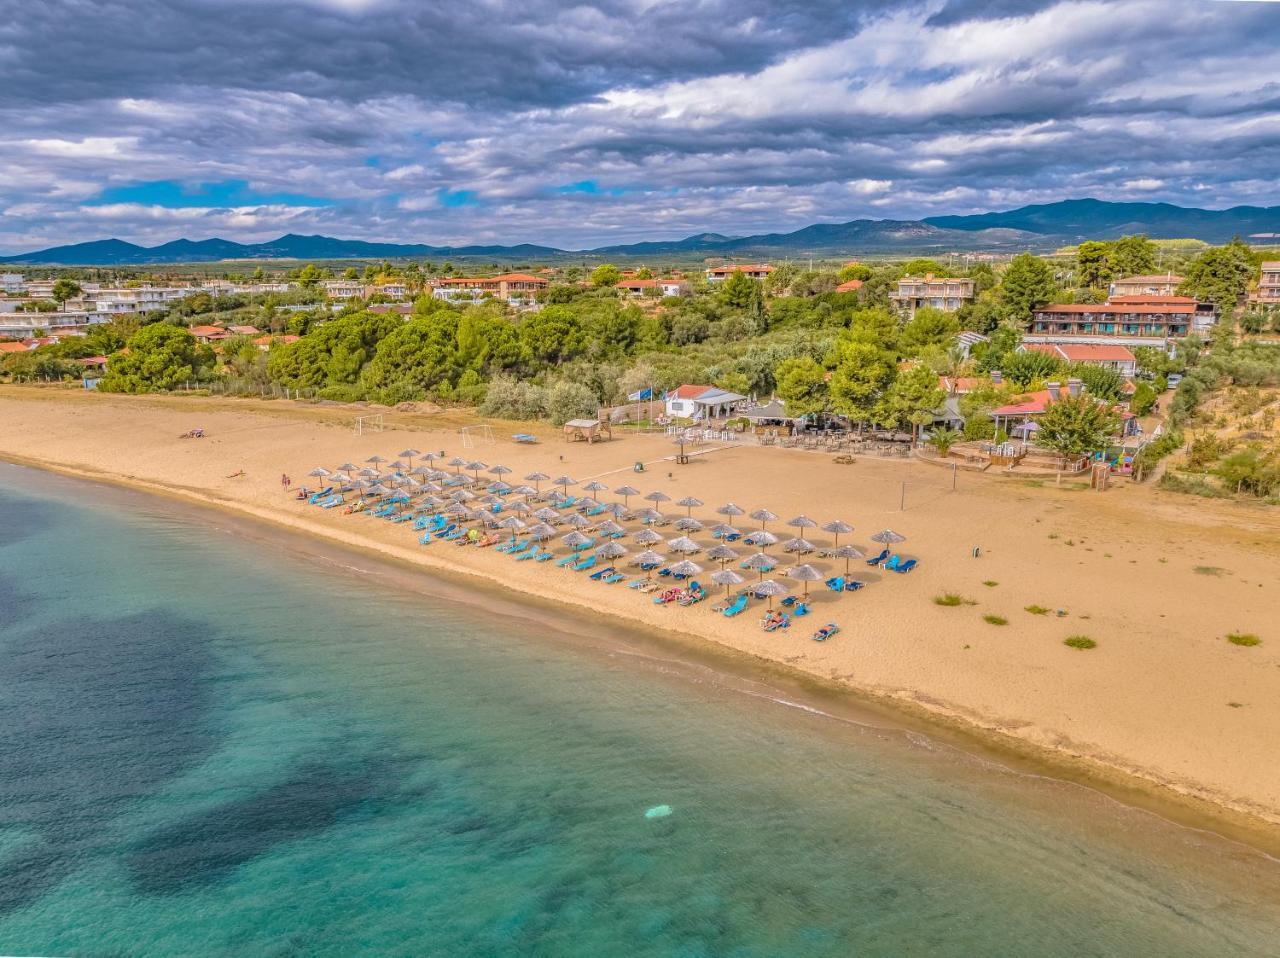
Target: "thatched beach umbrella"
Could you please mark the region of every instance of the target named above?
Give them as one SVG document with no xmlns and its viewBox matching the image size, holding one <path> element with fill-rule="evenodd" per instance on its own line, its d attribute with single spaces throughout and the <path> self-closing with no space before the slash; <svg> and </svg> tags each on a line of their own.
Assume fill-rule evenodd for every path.
<svg viewBox="0 0 1280 958">
<path fill-rule="evenodd" d="M 905 541 L 907 537 L 890 529 L 887 529 L 870 536 L 871 541 L 877 542 L 886 545 L 891 545 Z"/>
<path fill-rule="evenodd" d="M 412 459 L 421 455 L 421 451 L 411 448 L 403 450 L 397 454 L 399 458 L 406 459 Z"/>
<path fill-rule="evenodd" d="M 764 529 L 760 529 L 753 532 L 744 537 L 743 541 L 762 550 L 774 545 L 779 541 L 776 535 Z"/>
<path fill-rule="evenodd" d="M 462 467 L 467 466 L 467 460 L 456 456 L 447 461 L 447 465 L 454 468 L 455 472 L 460 472 Z"/>
<path fill-rule="evenodd" d="M 670 570 L 673 576 L 677 576 L 686 577 L 699 574 L 703 571 L 703 568 L 695 562 L 688 560 L 683 560 L 671 566 Z"/>
<path fill-rule="evenodd" d="M 681 531 L 690 532 L 702 531 L 703 525 L 700 521 L 688 516 L 677 519 L 674 524 L 675 528 Z"/>
<path fill-rule="evenodd" d="M 676 505 L 687 508 L 687 516 L 691 516 L 691 512 L 692 508 L 704 505 L 703 501 L 692 496 L 687 496 L 677 501 Z"/>
<path fill-rule="evenodd" d="M 791 553 L 809 553 L 814 551 L 814 544 L 805 539 L 797 537 L 792 539 L 786 540 L 783 544 L 784 551 Z"/>
<path fill-rule="evenodd" d="M 430 476 L 436 471 L 429 466 L 421 465 L 412 470 L 411 474 L 426 477 Z"/>
<path fill-rule="evenodd" d="M 645 507 L 634 512 L 633 517 L 647 523 L 652 523 L 662 519 L 664 515 L 657 510 L 650 507 Z"/>
<path fill-rule="evenodd" d="M 800 529 L 815 528 L 819 525 L 816 521 L 804 515 L 800 515 L 788 520 L 785 524 Z"/>
<path fill-rule="evenodd" d="M 670 540 L 667 545 L 670 550 L 684 554 L 693 554 L 701 551 L 701 546 L 686 535 L 678 538 Z"/>
<path fill-rule="evenodd" d="M 591 480 L 584 484 L 583 488 L 585 491 L 593 493 L 601 491 L 607 491 L 608 489 L 607 485 L 597 480 Z"/>
<path fill-rule="evenodd" d="M 409 464 L 401 460 L 396 460 L 390 464 L 389 468 L 396 472 L 406 472 L 409 468 Z"/>
<path fill-rule="evenodd" d="M 737 532 L 736 528 L 728 524 L 720 523 L 711 527 L 710 531 L 713 536 L 717 538 L 722 538 Z"/>
<path fill-rule="evenodd" d="M 711 580 L 718 585 L 724 585 L 726 590 L 726 599 L 729 595 L 731 586 L 740 584 L 745 580 L 740 574 L 731 569 L 723 569 L 711 574 Z"/>
<path fill-rule="evenodd" d="M 466 469 L 473 472 L 475 480 L 478 481 L 479 476 L 479 472 L 488 468 L 487 464 L 478 460 L 467 462 Z"/>
<path fill-rule="evenodd" d="M 590 544 L 593 541 L 587 536 L 575 530 L 561 537 L 561 541 L 565 543 L 572 550 L 576 550 Z"/>
<path fill-rule="evenodd" d="M 630 496 L 641 494 L 639 490 L 629 485 L 624 485 L 614 490 L 614 493 L 623 497 L 625 506 L 627 504 Z"/>
<path fill-rule="evenodd" d="M 834 534 L 834 544 L 838 546 L 839 535 L 849 533 L 855 530 L 852 525 L 840 520 L 834 520 L 821 527 L 824 531 L 829 532 Z"/>
<path fill-rule="evenodd" d="M 562 518 L 558 511 L 549 507 L 542 507 L 534 512 L 533 516 L 547 523 L 559 520 Z"/>
<path fill-rule="evenodd" d="M 548 524 L 544 523 L 539 523 L 529 527 L 525 534 L 536 541 L 543 541 L 556 535 L 556 530 Z"/>
<path fill-rule="evenodd" d="M 804 582 L 804 595 L 808 597 L 809 583 L 811 582 L 824 580 L 824 576 L 822 572 L 810 564 L 801 564 L 787 570 L 786 575 L 789 578 Z"/>
<path fill-rule="evenodd" d="M 533 508 L 523 501 L 516 501 L 504 504 L 504 510 L 523 514 L 531 511 Z"/>
<path fill-rule="evenodd" d="M 668 495 L 660 491 L 654 491 L 644 496 L 644 500 L 656 503 L 671 501 L 671 497 Z"/>
<path fill-rule="evenodd" d="M 780 517 L 767 509 L 762 508 L 754 511 L 750 514 L 750 518 L 761 522 L 761 529 L 766 528 L 768 522 L 777 520 Z"/>
<path fill-rule="evenodd" d="M 372 464 L 376 470 L 379 464 L 387 462 L 385 458 L 375 454 L 367 459 L 366 458 L 366 463 Z"/>
<path fill-rule="evenodd" d="M 508 467 L 501 464 L 496 464 L 489 467 L 487 471 L 492 474 L 497 475 L 500 477 L 507 474 L 509 474 L 513 471 Z"/>
<path fill-rule="evenodd" d="M 719 560 L 723 568 L 726 563 L 739 557 L 739 553 L 727 545 L 723 544 L 719 544 L 708 550 L 707 554 L 708 558 Z"/>
<path fill-rule="evenodd" d="M 637 532 L 632 536 L 633 540 L 638 544 L 646 546 L 652 545 L 664 541 L 664 537 L 661 534 L 650 528 L 643 528 Z"/>
<path fill-rule="evenodd" d="M 308 473 L 309 477 L 323 478 L 323 477 L 331 475 L 330 471 L 322 467 L 317 467 Z"/>
<path fill-rule="evenodd" d="M 648 550 L 635 555 L 628 561 L 632 564 L 650 567 L 646 570 L 649 577 L 652 578 L 653 568 L 662 564 L 666 560 L 663 555 L 651 550 Z"/>
<path fill-rule="evenodd" d="M 355 472 L 359 467 L 355 464 L 350 462 L 346 462 L 337 467 L 337 471 L 350 473 Z"/>
<path fill-rule="evenodd" d="M 501 481 L 496 481 L 489 486 L 490 491 L 498 494 L 499 495 L 505 495 L 511 492 L 512 488 L 509 484 Z"/>
<path fill-rule="evenodd" d="M 627 554 L 629 550 L 621 544 L 615 541 L 612 541 L 595 550 L 595 554 L 602 558 L 610 560 L 615 559 Z"/>
<path fill-rule="evenodd" d="M 565 523 L 575 528 L 582 528 L 591 525 L 591 520 L 584 516 L 578 513 L 573 513 L 563 517 Z"/>
<path fill-rule="evenodd" d="M 761 551 L 753 554 L 743 561 L 742 567 L 758 571 L 762 581 L 764 572 L 772 570 L 777 564 L 777 560 Z"/>
<path fill-rule="evenodd" d="M 763 580 L 750 590 L 758 596 L 765 596 L 768 601 L 767 609 L 772 609 L 772 599 L 777 596 L 786 594 L 790 590 L 785 586 L 773 580 Z"/>
<path fill-rule="evenodd" d="M 525 481 L 535 483 L 535 493 L 540 491 L 540 481 L 546 481 L 550 478 L 547 474 L 539 472 L 533 472 L 524 477 Z"/>
<path fill-rule="evenodd" d="M 563 489 L 566 489 L 570 486 L 576 485 L 578 481 L 566 475 L 562 475 L 553 480 L 553 484 L 559 486 Z"/>
<path fill-rule="evenodd" d="M 497 522 L 498 527 L 505 529 L 511 530 L 513 541 L 515 538 L 515 534 L 518 530 L 526 528 L 527 524 L 519 517 L 514 515 L 502 519 Z"/>
<path fill-rule="evenodd" d="M 527 497 L 534 495 L 537 491 L 534 487 L 525 484 L 521 484 L 510 488 L 509 493 L 523 495 Z"/>
<path fill-rule="evenodd" d="M 603 506 L 604 510 L 614 516 L 620 518 L 626 517 L 628 513 L 627 507 L 620 503 L 608 503 Z"/>
<path fill-rule="evenodd" d="M 734 503 L 730 502 L 716 509 L 716 513 L 728 517 L 728 526 L 733 527 L 733 518 L 744 514 L 744 510 Z"/>
<path fill-rule="evenodd" d="M 597 525 L 597 532 L 611 536 L 622 534 L 625 530 L 623 526 L 612 520 L 605 520 Z"/>
</svg>

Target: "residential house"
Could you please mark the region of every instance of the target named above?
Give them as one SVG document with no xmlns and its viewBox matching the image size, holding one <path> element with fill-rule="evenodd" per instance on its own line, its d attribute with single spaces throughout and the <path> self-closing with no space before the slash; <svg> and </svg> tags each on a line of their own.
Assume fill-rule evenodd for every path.
<svg viewBox="0 0 1280 958">
<path fill-rule="evenodd" d="M 26 352 L 37 347 L 33 340 L 20 341 L 22 342 L 8 341 L 4 341 L 0 342 L 0 355 L 3 355 Z"/>
<path fill-rule="evenodd" d="M 678 276 L 670 278 L 658 280 L 659 288 L 663 297 L 681 297 L 690 295 L 690 287 L 683 277 Z"/>
<path fill-rule="evenodd" d="M 997 430 L 1027 438 L 1036 431 L 1035 420 L 1062 397 L 1060 382 L 1049 382 L 1045 389 L 1023 395 L 1014 402 L 994 409 L 990 414 Z M 1138 430 L 1137 418 L 1128 410 L 1118 409 L 1122 419 L 1121 436 L 1134 435 Z M 1067 391 L 1070 396 L 1079 396 L 1085 391 L 1080 379 L 1071 378 L 1067 383 Z"/>
<path fill-rule="evenodd" d="M 487 296 L 503 299 L 515 306 L 532 299 L 538 291 L 545 289 L 550 285 L 549 280 L 544 277 L 523 273 L 509 273 L 491 277 L 454 277 L 437 280 L 432 296 L 452 302 L 463 301 L 476 301 Z"/>
<path fill-rule="evenodd" d="M 52 289 L 55 281 L 51 279 L 45 279 L 43 280 L 34 280 L 26 281 L 24 285 L 24 291 L 26 296 L 33 299 L 53 300 Z"/>
<path fill-rule="evenodd" d="M 963 359 L 968 360 L 976 344 L 989 342 L 989 337 L 974 331 L 967 330 L 963 330 L 957 334 L 956 341 L 956 347 L 959 351 Z"/>
<path fill-rule="evenodd" d="M 1131 296 L 1175 296 L 1177 288 L 1183 281 L 1184 277 L 1170 273 L 1163 274 L 1130 276 L 1114 280 L 1109 284 L 1108 297 Z"/>
<path fill-rule="evenodd" d="M 1269 310 L 1280 306 L 1280 261 L 1262 262 L 1260 282 L 1257 289 L 1249 294 L 1249 305 Z"/>
<path fill-rule="evenodd" d="M 261 331 L 257 328 L 253 326 L 243 325 L 231 325 L 227 327 L 228 333 L 236 335 L 250 336 L 255 337 L 259 335 Z"/>
<path fill-rule="evenodd" d="M 300 336 L 290 334 L 280 335 L 271 335 L 269 334 L 258 337 L 253 340 L 254 344 L 262 351 L 268 351 L 274 345 L 279 344 L 283 345 L 299 341 Z"/>
<path fill-rule="evenodd" d="M 835 292 L 840 293 L 848 293 L 855 292 L 861 288 L 863 284 L 863 280 L 852 279 L 845 282 L 841 283 L 835 287 Z"/>
<path fill-rule="evenodd" d="M 939 278 L 929 274 L 924 277 L 903 277 L 898 282 L 898 289 L 890 295 L 891 303 L 910 320 L 918 309 L 926 307 L 952 313 L 975 298 L 975 280 L 962 278 Z"/>
<path fill-rule="evenodd" d="M 4 273 L 0 275 L 0 291 L 7 295 L 20 295 L 25 291 L 24 275 L 19 273 Z"/>
<path fill-rule="evenodd" d="M 661 294 L 659 281 L 655 279 L 624 278 L 616 284 L 615 288 L 633 297 L 656 296 Z"/>
<path fill-rule="evenodd" d="M 683 385 L 667 394 L 665 401 L 666 414 L 670 416 L 698 420 L 726 418 L 747 401 L 747 397 L 708 385 Z"/>
<path fill-rule="evenodd" d="M 354 298 L 365 298 L 365 287 L 359 280 L 337 280 L 325 281 L 321 285 L 327 299 L 332 300 L 336 299 L 343 300 Z"/>
<path fill-rule="evenodd" d="M 751 265 L 726 265 L 709 268 L 705 271 L 707 281 L 713 283 L 722 282 L 735 272 L 745 273 L 751 279 L 761 281 L 765 280 L 776 269 L 770 264 L 753 264 Z"/>
<path fill-rule="evenodd" d="M 207 344 L 224 340 L 229 337 L 227 330 L 221 327 L 213 325 L 199 325 L 189 328 L 190 334 L 199 342 Z"/>
<path fill-rule="evenodd" d="M 1148 346 L 1167 348 L 1170 342 L 1210 328 L 1217 319 L 1213 306 L 1187 297 L 1165 296 L 1128 296 L 1116 298 L 1105 304 L 1066 304 L 1046 306 L 1034 311 L 1032 323 L 1023 341 L 1030 343 L 1117 343 L 1128 346 Z"/>
<path fill-rule="evenodd" d="M 1025 343 L 1019 346 L 1019 351 L 1044 353 L 1071 364 L 1080 363 L 1114 369 L 1127 378 L 1137 374 L 1137 358 L 1126 346 L 1118 344 L 1056 343 Z"/>
</svg>

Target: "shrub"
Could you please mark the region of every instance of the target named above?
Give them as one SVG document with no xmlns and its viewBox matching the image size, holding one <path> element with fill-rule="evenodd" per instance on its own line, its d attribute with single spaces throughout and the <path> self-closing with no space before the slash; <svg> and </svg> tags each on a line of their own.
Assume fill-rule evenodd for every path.
<svg viewBox="0 0 1280 958">
<path fill-rule="evenodd" d="M 1048 608 L 1037 604 L 1032 604 L 1024 608 L 1029 613 L 1036 615 L 1045 615 L 1052 611 Z"/>
<path fill-rule="evenodd" d="M 546 396 L 546 413 L 554 425 L 560 426 L 571 419 L 595 416 L 599 408 L 599 401 L 590 389 L 580 383 L 568 380 L 562 380 L 551 387 Z"/>
<path fill-rule="evenodd" d="M 519 382 L 506 377 L 497 377 L 490 382 L 479 411 L 482 415 L 510 419 L 540 419 L 546 413 L 546 389 L 526 382 Z"/>
<path fill-rule="evenodd" d="M 1064 640 L 1064 644 L 1072 648 L 1082 650 L 1092 649 L 1096 647 L 1096 642 L 1089 637 L 1078 635 L 1069 637 Z"/>
<path fill-rule="evenodd" d="M 1260 637 L 1256 635 L 1247 633 L 1231 633 L 1226 636 L 1227 641 L 1235 645 L 1245 647 L 1251 647 L 1259 645 L 1261 641 Z"/>
<path fill-rule="evenodd" d="M 995 587 L 999 585 L 998 581 L 992 580 L 985 580 L 983 583 L 984 586 L 991 587 Z"/>
<path fill-rule="evenodd" d="M 934 604 L 945 607 L 955 607 L 963 605 L 967 602 L 962 596 L 952 593 L 946 593 L 933 598 Z"/>
<path fill-rule="evenodd" d="M 983 620 L 988 623 L 993 625 L 1002 626 L 1008 624 L 1007 618 L 994 614 L 987 614 L 983 616 Z"/>
</svg>

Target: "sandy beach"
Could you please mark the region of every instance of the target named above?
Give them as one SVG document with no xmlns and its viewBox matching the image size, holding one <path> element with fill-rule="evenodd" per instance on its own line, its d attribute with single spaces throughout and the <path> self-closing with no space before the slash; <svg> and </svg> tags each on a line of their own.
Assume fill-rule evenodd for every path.
<svg viewBox="0 0 1280 958">
<path fill-rule="evenodd" d="M 351 426 L 358 410 L 265 402 L 95 395 L 69 391 L 0 387 L 0 457 L 141 487 L 221 507 L 431 568 L 484 577 L 507 588 L 722 645 L 945 721 L 959 723 L 1122 782 L 1125 776 L 1259 822 L 1280 824 L 1280 636 L 1275 635 L 1280 549 L 1280 516 L 1265 509 L 1174 496 L 1124 484 L 1102 493 L 961 473 L 957 478 L 929 464 L 861 458 L 852 466 L 834 464 L 826 454 L 743 445 L 707 445 L 685 466 L 669 461 L 674 449 L 663 436 L 627 436 L 589 447 L 544 428 L 539 445 L 521 446 L 508 439 L 515 428 L 495 424 L 496 443 L 464 448 L 458 416 L 388 412 L 386 431 L 357 436 Z M 910 576 L 857 569 L 867 588 L 845 596 L 815 588 L 811 615 L 786 633 L 765 634 L 752 611 L 733 620 L 711 613 L 710 602 L 691 608 L 654 605 L 648 597 L 546 564 L 516 563 L 499 553 L 436 543 L 422 548 L 409 527 L 308 507 L 280 490 L 282 471 L 301 483 L 312 468 L 396 453 L 407 446 L 508 465 L 517 476 L 536 470 L 705 500 L 694 516 L 710 522 L 722 502 L 854 524 L 846 540 L 871 553 L 870 535 L 888 526 L 909 537 L 899 550 L 921 562 Z M 843 632 L 826 644 L 809 641 L 813 628 L 834 619 Z M 1257 633 L 1263 644 L 1247 649 L 1226 642 L 1228 632 Z M 1062 644 L 1071 635 L 1088 635 L 1098 647 L 1082 652 Z M 932 598 L 953 592 L 974 603 L 942 608 Z M 842 572 L 844 562 L 813 559 L 826 573 Z M 206 430 L 202 441 L 177 438 L 195 426 Z M 830 545 L 830 535 L 810 530 L 818 546 Z M 1068 613 L 1030 614 L 1032 605 Z M 1004 617 L 1008 625 L 989 624 L 985 615 Z"/>
</svg>

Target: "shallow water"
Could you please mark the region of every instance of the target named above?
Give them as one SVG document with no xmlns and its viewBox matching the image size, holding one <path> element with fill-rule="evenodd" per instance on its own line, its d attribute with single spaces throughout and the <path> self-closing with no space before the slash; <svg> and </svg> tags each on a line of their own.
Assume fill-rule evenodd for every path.
<svg viewBox="0 0 1280 958">
<path fill-rule="evenodd" d="M 388 588 L 384 580 L 238 536 L 159 501 L 0 464 L 0 954 L 259 955 L 267 954 L 817 956 L 1195 956 L 1276 955 L 1280 921 L 1280 866 L 1251 850 L 1156 819 L 1075 786 L 1013 774 L 913 735 L 850 725 L 764 699 L 625 645 L 583 644 L 533 613 L 524 619 Z"/>
</svg>

